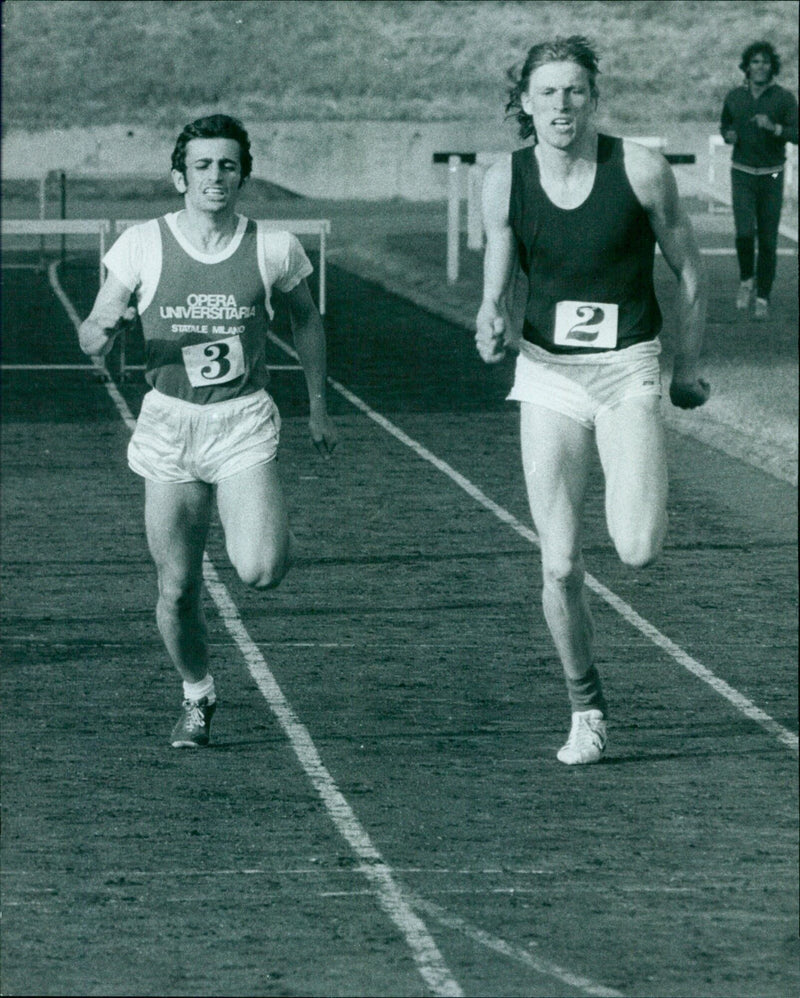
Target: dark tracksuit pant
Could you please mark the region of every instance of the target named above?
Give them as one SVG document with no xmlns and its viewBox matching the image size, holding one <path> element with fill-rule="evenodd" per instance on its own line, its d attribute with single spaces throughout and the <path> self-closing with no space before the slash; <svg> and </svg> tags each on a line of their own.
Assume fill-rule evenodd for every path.
<svg viewBox="0 0 800 998">
<path fill-rule="evenodd" d="M 762 175 L 752 175 L 736 169 L 731 169 L 732 198 L 736 237 L 736 247 L 741 280 L 748 280 L 756 275 L 756 297 L 769 299 L 776 269 L 778 232 L 783 199 L 784 171 Z M 756 235 L 758 240 L 758 257 L 756 265 L 755 254 Z"/>
</svg>

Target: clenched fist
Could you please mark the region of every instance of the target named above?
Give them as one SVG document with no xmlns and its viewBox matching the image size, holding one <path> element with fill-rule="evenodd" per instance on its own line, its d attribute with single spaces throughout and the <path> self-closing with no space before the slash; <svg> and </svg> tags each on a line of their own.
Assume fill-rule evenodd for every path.
<svg viewBox="0 0 800 998">
<path fill-rule="evenodd" d="M 686 383 L 672 380 L 669 391 L 672 404 L 683 409 L 692 409 L 703 405 L 708 399 L 711 391 L 709 382 L 699 376 L 694 382 Z"/>
</svg>

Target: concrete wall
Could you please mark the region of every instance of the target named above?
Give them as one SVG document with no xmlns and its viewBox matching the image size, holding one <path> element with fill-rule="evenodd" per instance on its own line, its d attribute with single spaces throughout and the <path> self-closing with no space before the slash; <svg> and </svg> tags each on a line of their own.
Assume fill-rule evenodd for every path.
<svg viewBox="0 0 800 998">
<path fill-rule="evenodd" d="M 447 167 L 432 165 L 434 151 L 492 151 L 515 148 L 515 130 L 510 123 L 473 122 L 423 123 L 354 121 L 350 122 L 269 122 L 249 126 L 255 164 L 254 175 L 286 187 L 302 195 L 315 198 L 379 200 L 397 197 L 417 201 L 444 199 L 447 188 Z M 50 170 L 120 175 L 163 176 L 167 174 L 176 133 L 120 125 L 98 128 L 57 130 L 33 133 L 10 131 L 2 139 L 2 173 L 7 178 L 38 177 Z"/>
</svg>

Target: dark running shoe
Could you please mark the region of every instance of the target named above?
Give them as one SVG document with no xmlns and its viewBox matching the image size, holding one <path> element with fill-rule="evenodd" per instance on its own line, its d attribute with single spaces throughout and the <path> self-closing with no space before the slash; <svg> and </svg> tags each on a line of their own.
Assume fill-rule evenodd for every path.
<svg viewBox="0 0 800 998">
<path fill-rule="evenodd" d="M 185 747 L 194 748 L 208 745 L 211 720 L 216 707 L 216 702 L 211 703 L 206 696 L 198 701 L 184 700 L 182 706 L 182 713 L 171 734 L 171 745 L 176 748 Z"/>
</svg>

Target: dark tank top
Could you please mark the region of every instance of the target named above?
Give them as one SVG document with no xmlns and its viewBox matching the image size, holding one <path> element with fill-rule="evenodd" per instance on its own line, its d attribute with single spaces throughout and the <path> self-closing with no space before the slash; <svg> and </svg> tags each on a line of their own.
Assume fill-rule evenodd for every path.
<svg viewBox="0 0 800 998">
<path fill-rule="evenodd" d="M 146 381 L 161 393 L 197 404 L 209 404 L 244 396 L 266 386 L 269 379 L 265 356 L 268 324 L 265 305 L 266 292 L 257 257 L 257 225 L 249 219 L 239 244 L 229 257 L 211 263 L 196 259 L 183 250 L 163 217 L 158 219 L 162 248 L 162 267 L 158 285 L 151 302 L 141 315 L 146 357 Z"/>
<path fill-rule="evenodd" d="M 584 354 L 623 348 L 656 338 L 663 324 L 653 285 L 655 238 L 646 213 L 633 192 L 624 169 L 622 139 L 599 134 L 596 176 L 590 193 L 581 205 L 571 210 L 557 207 L 543 189 L 532 145 L 513 152 L 509 218 L 522 269 L 529 279 L 523 338 L 551 352 L 562 354 Z"/>
</svg>

